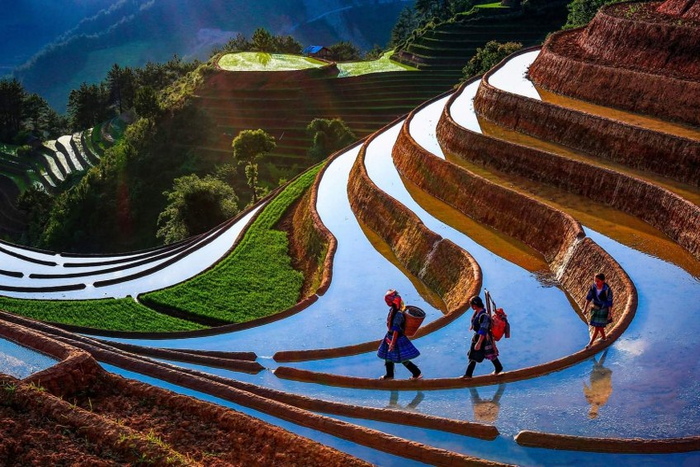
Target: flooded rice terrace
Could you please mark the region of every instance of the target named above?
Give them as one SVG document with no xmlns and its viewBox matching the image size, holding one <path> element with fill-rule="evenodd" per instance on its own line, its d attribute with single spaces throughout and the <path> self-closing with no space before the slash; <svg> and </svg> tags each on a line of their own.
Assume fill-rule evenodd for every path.
<svg viewBox="0 0 700 467">
<path fill-rule="evenodd" d="M 432 446 L 500 462 L 527 465 L 700 465 L 700 454 L 640 455 L 591 453 L 525 448 L 512 439 L 521 429 L 590 437 L 664 439 L 698 435 L 700 408 L 700 263 L 659 231 L 629 215 L 572 194 L 473 164 L 442 151 L 436 136 L 436 125 L 450 96 L 443 96 L 418 111 L 410 123 L 410 134 L 420 146 L 483 177 L 533 197 L 574 217 L 582 224 L 586 234 L 611 255 L 629 275 L 639 295 L 634 320 L 621 337 L 605 351 L 565 369 L 526 380 L 468 388 L 425 390 L 383 390 L 340 387 L 282 379 L 267 370 L 254 375 L 188 364 L 177 365 L 314 398 L 376 408 L 389 408 L 496 425 L 501 434 L 494 442 L 433 430 L 354 418 L 334 417 Z M 271 371 L 280 365 L 271 357 L 278 351 L 336 348 L 380 339 L 385 332 L 386 310 L 382 297 L 388 288 L 397 289 L 408 304 L 417 305 L 427 312 L 426 324 L 442 317 L 446 306 L 399 266 L 384 242 L 362 226 L 351 211 L 347 188 L 350 171 L 361 150 L 356 145 L 331 161 L 320 183 L 317 206 L 321 220 L 338 240 L 330 289 L 308 308 L 288 318 L 253 328 L 208 337 L 162 340 L 114 339 L 121 342 L 166 348 L 256 352 L 259 361 Z M 365 163 L 369 177 L 379 188 L 414 213 L 427 228 L 471 253 L 482 270 L 484 287 L 490 291 L 499 307 L 506 309 L 513 336 L 498 343 L 505 372 L 540 365 L 577 352 L 587 344 L 590 334 L 578 304 L 559 287 L 542 255 L 527 246 L 479 224 L 400 177 L 392 159 L 392 150 L 404 120 L 386 128 L 366 146 Z M 470 312 L 440 329 L 413 341 L 422 354 L 415 361 L 426 379 L 461 377 L 467 365 Z M 240 406 L 129 371 L 105 365 L 109 371 L 234 408 L 379 465 L 412 465 L 417 463 L 387 454 Z M 374 351 L 355 355 L 283 364 L 295 368 L 337 375 L 376 379 L 385 371 Z M 449 109 L 455 121 L 469 130 L 537 146 L 537 140 L 525 138 L 478 119 L 471 103 L 479 85 L 477 81 L 463 89 Z M 491 85 L 539 100 L 541 95 L 524 74 L 538 52 L 516 56 L 490 78 Z M 699 190 L 652 176 L 649 180 L 663 185 L 697 203 Z M 492 371 L 489 363 L 477 365 L 476 376 Z M 409 373 L 399 364 L 396 379 L 408 379 Z M 549 152 L 558 150 L 550 144 L 541 143 Z M 242 219 L 238 224 L 242 230 L 248 220 Z"/>
</svg>

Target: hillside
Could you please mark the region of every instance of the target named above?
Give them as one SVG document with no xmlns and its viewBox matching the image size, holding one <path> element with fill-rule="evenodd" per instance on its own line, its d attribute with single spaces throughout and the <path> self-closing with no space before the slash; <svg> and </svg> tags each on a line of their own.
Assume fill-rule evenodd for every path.
<svg viewBox="0 0 700 467">
<path fill-rule="evenodd" d="M 165 62 L 175 54 L 188 58 L 207 58 L 213 46 L 223 44 L 240 32 L 249 37 L 256 28 L 264 27 L 274 34 L 291 34 L 304 44 L 321 42 L 326 46 L 342 40 L 351 41 L 368 49 L 374 44 L 386 45 L 393 22 L 407 2 L 398 0 L 385 2 L 339 0 L 332 2 L 318 2 L 310 0 L 273 0 L 260 2 L 209 0 L 205 1 L 185 0 L 162 2 L 152 2 L 141 0 L 122 0 L 111 7 L 86 20 L 13 72 L 30 92 L 40 93 L 58 112 L 65 112 L 69 90 L 78 88 L 82 82 L 94 83 L 102 80 L 114 63 L 132 67 L 143 66 L 147 61 Z M 381 18 L 381 21 L 369 21 L 368 18 Z"/>
</svg>

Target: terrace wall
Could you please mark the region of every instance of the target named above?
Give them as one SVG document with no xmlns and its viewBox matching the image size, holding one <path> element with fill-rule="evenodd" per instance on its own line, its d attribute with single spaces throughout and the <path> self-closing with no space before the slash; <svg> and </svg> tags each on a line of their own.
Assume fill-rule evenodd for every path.
<svg viewBox="0 0 700 467">
<path fill-rule="evenodd" d="M 477 221 L 496 229 L 522 241 L 542 254 L 549 264 L 559 264 L 563 262 L 572 241 L 577 238 L 582 238 L 584 234 L 580 224 L 569 216 L 533 199 L 518 194 L 510 189 L 494 184 L 443 159 L 437 157 L 417 144 L 404 124 L 393 150 L 394 163 L 401 174 L 427 192 Z"/>
<path fill-rule="evenodd" d="M 624 2 L 620 4 L 610 5 L 602 8 L 594 18 L 578 36 L 578 44 L 590 56 L 610 62 L 622 67 L 635 68 L 661 74 L 676 74 L 687 79 L 700 80 L 700 28 L 689 22 L 664 22 L 662 15 L 653 12 L 657 3 L 645 4 Z M 645 15 L 629 13 L 633 9 Z M 656 15 L 660 20 L 653 20 Z"/>
<path fill-rule="evenodd" d="M 520 145 L 468 130 L 458 125 L 450 116 L 448 102 L 437 126 L 437 136 L 444 150 L 465 159 L 503 172 L 516 174 L 541 183 L 545 183 L 578 194 L 636 216 L 663 232 L 696 257 L 700 259 L 700 208 L 666 189 L 627 175 L 583 162 L 536 149 Z"/>
<path fill-rule="evenodd" d="M 412 273 L 444 300 L 449 312 L 468 309 L 468 299 L 479 291 L 481 285 L 481 270 L 471 255 L 449 240 L 441 237 L 427 228 L 411 211 L 379 189 L 368 176 L 364 163 L 364 146 L 351 171 L 348 184 L 348 191 L 351 207 L 356 217 L 376 233 L 389 245 L 400 262 Z"/>
<path fill-rule="evenodd" d="M 312 294 L 323 295 L 330 285 L 332 272 L 332 261 L 337 245 L 337 240 L 325 226 L 321 220 L 316 209 L 319 182 L 325 170 L 320 170 L 313 185 L 292 208 L 291 221 L 292 227 L 288 232 L 290 239 L 290 254 L 297 264 L 304 263 L 305 283 L 302 298 Z"/>
<path fill-rule="evenodd" d="M 496 88 L 488 83 L 489 77 L 495 69 L 485 75 L 474 100 L 475 111 L 482 117 L 506 128 L 569 147 L 593 156 L 608 159 L 635 168 L 652 172 L 700 187 L 700 146 L 697 141 L 630 125 L 619 121 L 604 118 L 530 98 L 517 95 Z"/>
<path fill-rule="evenodd" d="M 691 125 L 700 126 L 700 82 L 676 78 L 663 74 L 655 74 L 613 66 L 605 62 L 597 62 L 571 51 L 573 42 L 584 40 L 582 30 L 572 30 L 553 35 L 547 40 L 535 62 L 530 66 L 529 76 L 536 84 L 550 91 L 607 106 L 650 115 Z M 620 53 L 633 56 L 633 51 L 628 50 Z M 693 63 L 697 66 L 700 62 L 696 59 Z M 597 45 L 597 47 L 608 48 L 608 46 Z"/>
</svg>

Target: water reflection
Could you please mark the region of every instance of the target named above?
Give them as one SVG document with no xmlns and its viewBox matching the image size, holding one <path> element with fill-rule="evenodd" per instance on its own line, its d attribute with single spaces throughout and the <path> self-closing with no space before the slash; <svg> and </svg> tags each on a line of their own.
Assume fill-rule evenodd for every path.
<svg viewBox="0 0 700 467">
<path fill-rule="evenodd" d="M 481 398 L 476 387 L 469 388 L 471 401 L 474 414 L 474 420 L 481 423 L 494 424 L 498 418 L 500 410 L 500 400 L 505 390 L 506 384 L 502 383 L 498 385 L 498 389 L 491 399 L 485 399 Z"/>
<path fill-rule="evenodd" d="M 606 404 L 612 392 L 612 370 L 604 366 L 605 360 L 607 356 L 608 350 L 606 349 L 597 361 L 594 356 L 592 359 L 594 363 L 590 376 L 590 387 L 584 381 L 583 386 L 583 390 L 586 400 L 591 406 L 589 413 L 589 418 L 594 419 L 598 417 L 600 407 Z"/>
<path fill-rule="evenodd" d="M 387 408 L 403 410 L 416 411 L 416 407 L 422 402 L 425 397 L 424 393 L 422 391 L 418 391 L 414 397 L 407 405 L 403 406 L 399 403 L 399 391 L 393 389 L 390 393 L 390 397 L 389 404 L 386 406 Z"/>
</svg>

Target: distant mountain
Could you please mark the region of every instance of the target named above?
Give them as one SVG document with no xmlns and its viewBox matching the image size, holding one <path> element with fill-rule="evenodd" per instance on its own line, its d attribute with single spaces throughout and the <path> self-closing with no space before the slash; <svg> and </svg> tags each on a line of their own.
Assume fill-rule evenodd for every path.
<svg viewBox="0 0 700 467">
<path fill-rule="evenodd" d="M 114 63 L 124 66 L 142 66 L 148 61 L 160 62 L 167 61 L 175 54 L 188 58 L 206 58 L 214 46 L 222 44 L 240 32 L 249 37 L 256 28 L 264 27 L 274 34 L 291 34 L 304 45 L 313 44 L 329 45 L 342 40 L 349 40 L 366 50 L 377 44 L 384 46 L 390 37 L 391 28 L 402 9 L 413 1 L 401 0 L 174 0 L 121 0 L 116 2 L 96 2 L 110 5 L 93 16 L 82 21 L 14 72 L 28 91 L 39 93 L 59 112 L 65 112 L 69 91 L 78 88 L 82 82 L 92 83 L 101 81 Z M 16 11 L 32 25 L 32 10 L 20 10 Z M 67 2 L 87 4 L 89 0 Z M 35 0 L 36 6 L 44 2 Z"/>
<path fill-rule="evenodd" d="M 2 14 L 0 14 L 0 76 L 10 73 L 14 68 L 26 62 L 46 45 L 56 40 L 83 20 L 118 2 L 118 0 L 13 0 L 2 3 Z"/>
</svg>

